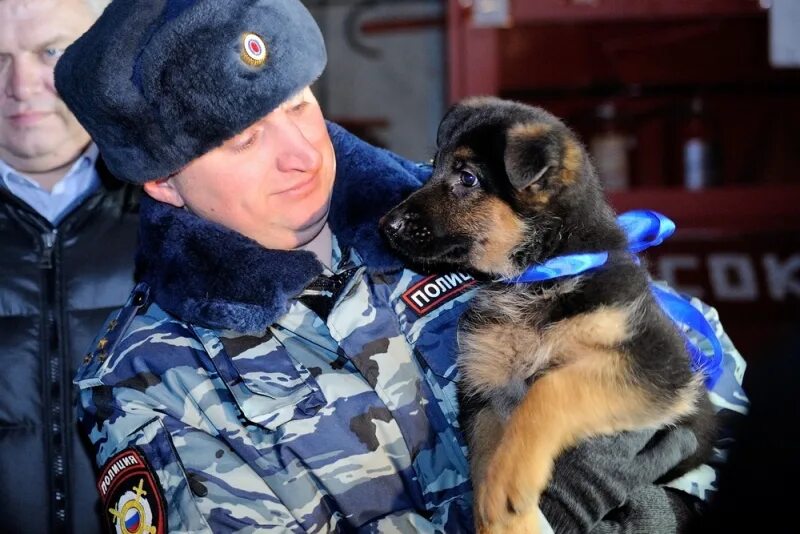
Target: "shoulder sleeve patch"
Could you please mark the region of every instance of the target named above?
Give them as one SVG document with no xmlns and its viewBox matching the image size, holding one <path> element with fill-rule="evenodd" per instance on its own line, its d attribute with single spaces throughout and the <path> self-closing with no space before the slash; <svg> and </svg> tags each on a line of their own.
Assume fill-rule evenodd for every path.
<svg viewBox="0 0 800 534">
<path fill-rule="evenodd" d="M 428 276 L 417 282 L 403 293 L 402 301 L 419 316 L 423 316 L 452 299 L 465 290 L 477 283 L 470 275 L 462 273 L 448 273 L 450 274 L 434 275 Z"/>
<path fill-rule="evenodd" d="M 103 506 L 108 531 L 124 534 L 167 534 L 166 511 L 163 494 L 156 476 L 146 458 L 134 448 L 128 448 L 109 459 L 101 471 L 97 484 Z"/>
</svg>

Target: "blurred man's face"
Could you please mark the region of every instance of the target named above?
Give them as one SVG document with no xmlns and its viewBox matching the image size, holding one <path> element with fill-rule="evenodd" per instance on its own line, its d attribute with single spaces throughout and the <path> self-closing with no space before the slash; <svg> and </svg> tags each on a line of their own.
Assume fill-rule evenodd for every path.
<svg viewBox="0 0 800 534">
<path fill-rule="evenodd" d="M 306 244 L 318 234 L 326 222 L 335 173 L 335 158 L 332 145 L 319 105 L 310 90 L 306 88 L 244 131 L 221 146 L 194 160 L 172 178 L 145 183 L 145 191 L 156 199 L 180 207 L 185 206 L 200 216 L 221 224 L 255 240 L 267 248 L 289 250 Z"/>
<path fill-rule="evenodd" d="M 54 66 L 66 47 L 89 28 L 96 16 L 84 0 L 0 0 L 0 158 L 19 171 L 33 173 L 48 172 L 71 163 L 89 143 L 89 137 L 55 92 L 54 80 Z"/>
</svg>

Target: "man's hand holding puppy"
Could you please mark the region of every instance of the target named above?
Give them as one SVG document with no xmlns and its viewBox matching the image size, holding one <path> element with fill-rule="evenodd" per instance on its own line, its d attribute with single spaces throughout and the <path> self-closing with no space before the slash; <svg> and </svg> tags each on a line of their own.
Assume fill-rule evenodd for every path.
<svg viewBox="0 0 800 534">
<path fill-rule="evenodd" d="M 696 451 L 697 440 L 693 432 L 684 426 L 659 431 L 647 430 L 595 438 L 562 455 L 556 462 L 553 478 L 541 498 L 540 506 L 555 533 L 586 532 L 604 533 L 641 532 L 681 532 L 694 515 L 693 504 L 702 502 L 685 493 L 655 485 L 656 481 Z"/>
</svg>

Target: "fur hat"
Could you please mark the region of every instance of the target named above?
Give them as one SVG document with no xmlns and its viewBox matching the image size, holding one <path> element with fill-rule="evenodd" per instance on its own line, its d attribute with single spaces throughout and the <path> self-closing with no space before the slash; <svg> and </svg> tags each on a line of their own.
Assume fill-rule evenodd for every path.
<svg viewBox="0 0 800 534">
<path fill-rule="evenodd" d="M 312 16 L 299 0 L 114 0 L 91 28 L 66 50 L 55 69 L 56 90 L 97 144 L 108 167 L 117 178 L 136 183 L 169 176 L 199 156 L 216 147 L 272 111 L 285 100 L 318 78 L 328 61 L 322 35 Z"/>
</svg>

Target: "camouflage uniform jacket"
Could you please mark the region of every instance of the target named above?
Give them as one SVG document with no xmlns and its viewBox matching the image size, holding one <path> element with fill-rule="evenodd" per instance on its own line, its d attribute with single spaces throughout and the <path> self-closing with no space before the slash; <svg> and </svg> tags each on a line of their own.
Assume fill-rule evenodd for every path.
<svg viewBox="0 0 800 534">
<path fill-rule="evenodd" d="M 179 209 L 152 201 L 143 202 L 138 269 L 141 281 L 126 306 L 112 315 L 75 379 L 81 390 L 79 416 L 95 447 L 100 473 L 98 488 L 112 525 L 157 526 L 159 531 L 181 532 L 328 531 L 395 532 L 472 531 L 471 492 L 463 438 L 457 428 L 455 333 L 458 318 L 473 291 L 474 280 L 459 272 L 427 277 L 406 269 L 384 248 L 377 232 L 377 219 L 424 180 L 430 171 L 365 144 L 330 124 L 338 165 L 329 222 L 335 236 L 333 270 L 324 269 L 310 253 L 266 250 L 242 236 Z M 720 405 L 740 412 L 745 402 L 738 385 L 742 362 L 729 343 L 727 368 L 716 395 Z M 706 466 L 683 481 L 683 488 L 700 495 L 713 486 L 714 470 Z"/>
</svg>

